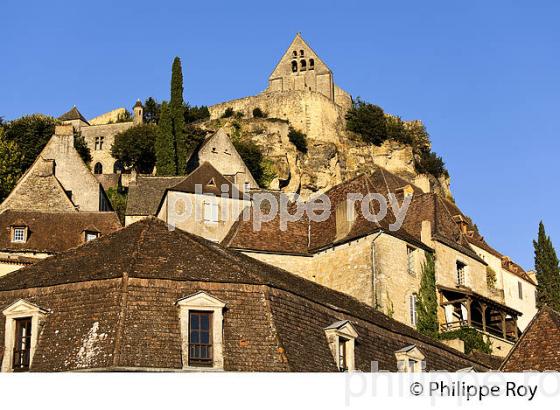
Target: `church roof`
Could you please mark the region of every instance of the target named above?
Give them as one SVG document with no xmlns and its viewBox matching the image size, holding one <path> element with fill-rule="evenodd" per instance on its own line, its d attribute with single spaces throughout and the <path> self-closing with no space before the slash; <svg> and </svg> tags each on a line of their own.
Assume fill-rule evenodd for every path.
<svg viewBox="0 0 560 410">
<path fill-rule="evenodd" d="M 74 107 L 67 112 L 61 115 L 58 119 L 62 121 L 65 121 L 80 120 L 84 122 L 89 125 L 89 123 L 85 117 L 79 111 L 75 105 Z"/>
</svg>

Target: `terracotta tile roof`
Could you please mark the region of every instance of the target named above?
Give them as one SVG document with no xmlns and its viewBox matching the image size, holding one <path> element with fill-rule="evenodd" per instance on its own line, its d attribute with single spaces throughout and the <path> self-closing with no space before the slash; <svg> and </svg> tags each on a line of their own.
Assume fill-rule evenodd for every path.
<svg viewBox="0 0 560 410">
<path fill-rule="evenodd" d="M 6 210 L 0 214 L 0 250 L 15 251 L 27 251 L 53 253 L 58 253 L 82 244 L 85 238 L 84 231 L 95 228 L 102 236 L 122 228 L 117 215 L 113 212 L 42 212 Z M 11 243 L 11 227 L 15 225 L 26 226 L 28 230 L 28 240 L 24 243 Z"/>
<path fill-rule="evenodd" d="M 413 329 L 350 297 L 180 230 L 169 231 L 166 224 L 154 218 L 148 218 L 118 231 L 0 278 L 0 306 L 7 306 L 20 297 L 51 311 L 45 321 L 33 363 L 35 371 L 70 370 L 80 368 L 181 368 L 181 345 L 175 300 L 204 289 L 227 304 L 224 316 L 224 357 L 226 370 L 311 371 L 337 371 L 323 329 L 338 320 L 350 320 L 357 330 L 360 338 L 356 348 L 356 361 L 359 369 L 368 371 L 373 360 L 378 361 L 381 369 L 396 371 L 395 350 L 415 343 L 426 356 L 429 369 L 454 370 L 474 366 L 481 370 L 489 368 L 484 363 L 420 334 Z M 81 343 L 93 329 L 100 336 L 94 353 L 88 357 L 79 354 Z M 3 342 L 4 326 L 0 326 L 0 349 Z"/>
<path fill-rule="evenodd" d="M 157 213 L 159 205 L 167 189 L 178 184 L 186 178 L 185 176 L 158 177 L 148 176 L 138 176 L 135 184 L 130 184 L 127 202 L 126 215 L 133 216 L 143 216 L 154 215 Z"/>
<path fill-rule="evenodd" d="M 105 192 L 112 188 L 118 188 L 120 181 L 121 175 L 119 174 L 96 174 L 94 175 L 98 181 L 102 186 Z"/>
<path fill-rule="evenodd" d="M 505 359 L 500 369 L 502 371 L 511 372 L 534 371 L 560 371 L 560 313 L 546 306 L 541 308 L 529 324 L 516 344 Z"/>
<path fill-rule="evenodd" d="M 227 191 L 228 197 L 243 198 L 244 196 L 231 181 L 218 172 L 209 162 L 204 162 L 199 166 L 182 181 L 176 185 L 169 188 L 169 190 L 188 193 L 197 193 L 196 186 L 200 185 L 202 190 L 201 194 L 210 194 L 218 196 L 222 196 L 222 192 L 221 188 L 224 184 L 228 189 Z"/>
</svg>

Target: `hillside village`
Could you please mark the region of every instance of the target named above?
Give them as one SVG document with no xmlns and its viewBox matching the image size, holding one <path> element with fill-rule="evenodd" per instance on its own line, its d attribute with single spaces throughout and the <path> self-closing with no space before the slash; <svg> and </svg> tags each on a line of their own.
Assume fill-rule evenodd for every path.
<svg viewBox="0 0 560 410">
<path fill-rule="evenodd" d="M 476 225 L 453 199 L 448 172 L 433 172 L 422 162 L 434 157 L 423 123 L 385 114 L 388 121 L 414 137 L 406 142 L 390 137 L 376 145 L 364 141 L 348 124 L 356 99 L 337 85 L 329 67 L 298 33 L 269 76 L 269 85 L 262 93 L 209 106 L 208 116 L 192 122 L 198 139 L 174 158 L 186 172 L 165 173 L 160 156 L 152 172 L 145 173 L 115 156 L 112 148 L 123 132 L 147 125 L 146 104 L 136 100 L 131 113 L 119 108 L 87 121 L 76 106 L 59 116 L 54 134 L 0 205 L 0 359 L 2 371 L 157 370 L 301 371 L 370 371 L 375 361 L 381 370 L 412 372 L 428 371 L 557 370 L 560 351 L 560 314 L 548 307 L 537 310 L 537 278 L 487 242 Z M 308 203 L 324 194 L 329 200 L 328 217 L 320 222 L 306 215 L 281 227 L 280 215 L 255 222 L 258 215 L 269 214 L 271 205 L 258 201 L 259 194 L 287 195 L 293 208 L 295 195 Z M 383 220 L 370 221 L 356 203 L 347 201 L 348 194 L 380 194 L 409 204 L 399 229 L 390 228 L 400 218 L 391 207 Z M 82 137 L 91 154 L 85 162 L 75 144 Z M 251 149 L 260 155 L 257 167 L 246 153 Z M 119 210 L 113 196 L 116 191 L 124 198 Z"/>
</svg>

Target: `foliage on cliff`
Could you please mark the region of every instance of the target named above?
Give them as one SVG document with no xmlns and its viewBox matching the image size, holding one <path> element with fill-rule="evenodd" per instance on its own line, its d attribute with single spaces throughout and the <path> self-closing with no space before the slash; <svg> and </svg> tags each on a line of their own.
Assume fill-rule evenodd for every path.
<svg viewBox="0 0 560 410">
<path fill-rule="evenodd" d="M 306 154 L 308 150 L 307 143 L 306 134 L 297 130 L 292 127 L 290 127 L 288 135 L 288 137 L 291 143 L 294 144 L 297 150 L 304 154 Z"/>
</svg>

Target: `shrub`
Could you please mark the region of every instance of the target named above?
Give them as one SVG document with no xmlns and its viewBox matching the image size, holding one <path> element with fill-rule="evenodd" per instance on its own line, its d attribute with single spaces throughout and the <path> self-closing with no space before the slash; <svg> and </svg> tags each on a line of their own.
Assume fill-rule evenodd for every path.
<svg viewBox="0 0 560 410">
<path fill-rule="evenodd" d="M 482 334 L 475 329 L 471 328 L 462 328 L 460 329 L 440 334 L 440 339 L 444 340 L 455 339 L 461 339 L 464 343 L 465 349 L 465 353 L 468 354 L 474 351 L 479 351 L 488 354 L 492 354 L 492 349 L 490 341 L 485 341 Z"/>
<path fill-rule="evenodd" d="M 411 136 L 405 128 L 404 123 L 400 117 L 391 115 L 387 115 L 386 120 L 387 138 L 404 144 L 411 145 L 413 142 Z"/>
<path fill-rule="evenodd" d="M 84 162 L 87 164 L 91 163 L 92 158 L 90 150 L 81 132 L 76 132 L 74 129 L 74 147 L 77 151 Z"/>
<path fill-rule="evenodd" d="M 267 116 L 268 115 L 264 112 L 258 107 L 257 107 L 253 109 L 252 113 L 254 118 L 266 118 Z"/>
<path fill-rule="evenodd" d="M 486 266 L 486 274 L 487 284 L 488 288 L 493 289 L 494 289 L 497 282 L 497 278 L 496 273 L 490 266 Z"/>
<path fill-rule="evenodd" d="M 448 176 L 448 172 L 445 167 L 443 159 L 434 152 L 425 151 L 421 151 L 419 160 L 417 160 L 415 165 L 417 172 L 425 174 L 430 174 L 437 178 L 441 176 Z"/>
<path fill-rule="evenodd" d="M 208 119 L 210 116 L 209 110 L 208 110 L 207 106 L 190 106 L 187 102 L 185 109 L 184 115 L 185 123 L 187 124 Z"/>
<path fill-rule="evenodd" d="M 371 143 L 378 146 L 382 144 L 387 138 L 387 127 L 385 115 L 381 107 L 365 102 L 358 98 L 357 100 L 353 102 L 352 106 L 346 115 L 346 123 L 347 129 L 360 135 L 364 141 Z"/>
<path fill-rule="evenodd" d="M 233 108 L 229 107 L 227 107 L 222 116 L 222 118 L 229 118 L 233 116 L 234 115 L 234 111 Z"/>
<path fill-rule="evenodd" d="M 124 189 L 114 188 L 109 188 L 107 192 L 107 196 L 110 202 L 113 209 L 117 214 L 123 226 L 125 222 L 125 214 L 127 202 L 127 193 Z"/>
<path fill-rule="evenodd" d="M 155 142 L 158 135 L 158 126 L 151 124 L 141 124 L 132 127 L 122 132 L 118 133 L 115 137 L 115 141 L 111 149 L 111 153 L 113 157 L 121 161 L 125 167 L 134 167 L 138 173 L 152 173 L 156 160 L 156 155 Z"/>
<path fill-rule="evenodd" d="M 270 182 L 277 176 L 273 171 L 272 162 L 263 157 L 261 150 L 253 141 L 242 141 L 238 138 L 232 138 L 232 141 L 236 149 L 247 166 L 252 175 L 260 186 L 265 188 L 269 186 Z"/>
<path fill-rule="evenodd" d="M 308 150 L 307 145 L 306 134 L 303 133 L 291 127 L 290 127 L 288 135 L 290 142 L 294 144 L 297 150 L 305 154 L 306 154 Z"/>
</svg>

